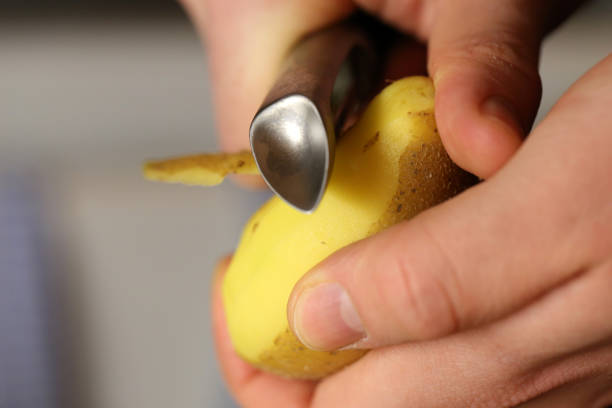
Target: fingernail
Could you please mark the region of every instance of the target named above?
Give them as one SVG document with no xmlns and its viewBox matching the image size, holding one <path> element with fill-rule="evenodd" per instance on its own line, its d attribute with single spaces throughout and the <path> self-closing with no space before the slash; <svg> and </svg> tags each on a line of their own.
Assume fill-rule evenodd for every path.
<svg viewBox="0 0 612 408">
<path fill-rule="evenodd" d="M 491 96 L 486 99 L 481 106 L 482 113 L 492 116 L 501 121 L 518 133 L 523 136 L 524 130 L 520 123 L 519 118 L 514 107 L 507 99 L 500 96 Z"/>
<path fill-rule="evenodd" d="M 305 289 L 296 301 L 293 313 L 293 328 L 296 335 L 303 344 L 314 350 L 334 350 L 352 344 L 365 337 L 365 332 L 360 318 L 348 294 L 343 287 L 336 283 L 323 283 L 311 288 Z"/>
</svg>

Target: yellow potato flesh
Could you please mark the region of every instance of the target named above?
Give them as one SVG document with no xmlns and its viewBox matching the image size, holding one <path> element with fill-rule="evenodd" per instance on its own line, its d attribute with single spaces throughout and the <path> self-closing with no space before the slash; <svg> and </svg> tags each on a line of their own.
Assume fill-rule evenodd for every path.
<svg viewBox="0 0 612 408">
<path fill-rule="evenodd" d="M 366 351 L 356 350 L 321 352 L 306 349 L 289 330 L 286 312 L 288 298 L 294 285 L 307 271 L 336 250 L 379 231 L 455 195 L 474 182 L 474 178 L 456 167 L 445 152 L 436 129 L 433 110 L 434 92 L 431 81 L 423 77 L 411 77 L 392 83 L 375 98 L 359 120 L 338 142 L 334 167 L 327 190 L 318 208 L 311 214 L 300 213 L 275 196 L 254 214 L 245 227 L 240 243 L 227 272 L 223 286 L 223 297 L 229 332 L 235 349 L 243 358 L 262 369 L 293 378 L 317 379 L 334 372 L 363 355 Z"/>
</svg>

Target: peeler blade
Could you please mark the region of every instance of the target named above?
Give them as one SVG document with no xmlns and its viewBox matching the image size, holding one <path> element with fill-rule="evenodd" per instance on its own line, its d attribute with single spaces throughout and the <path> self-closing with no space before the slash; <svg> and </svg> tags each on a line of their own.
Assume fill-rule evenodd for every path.
<svg viewBox="0 0 612 408">
<path fill-rule="evenodd" d="M 346 118 L 358 110 L 373 86 L 378 60 L 373 42 L 365 31 L 353 22 L 345 22 L 304 38 L 293 50 L 287 60 L 284 69 L 253 119 L 250 129 L 250 140 L 253 154 L 260 172 L 272 191 L 298 210 L 308 213 L 316 209 L 322 198 L 332 172 L 336 134 L 341 130 Z"/>
</svg>

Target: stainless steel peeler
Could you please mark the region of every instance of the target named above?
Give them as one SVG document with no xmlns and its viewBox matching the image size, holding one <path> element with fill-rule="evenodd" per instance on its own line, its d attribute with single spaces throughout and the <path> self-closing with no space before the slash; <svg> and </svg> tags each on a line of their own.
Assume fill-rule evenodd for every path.
<svg viewBox="0 0 612 408">
<path fill-rule="evenodd" d="M 303 212 L 312 212 L 318 205 L 326 188 L 333 167 L 335 139 L 348 117 L 358 111 L 374 85 L 378 59 L 374 42 L 366 31 L 352 21 L 348 21 L 306 37 L 293 49 L 279 77 L 271 89 L 251 123 L 250 140 L 253 154 L 258 167 L 269 187 L 279 196 L 292 206 Z"/>
</svg>

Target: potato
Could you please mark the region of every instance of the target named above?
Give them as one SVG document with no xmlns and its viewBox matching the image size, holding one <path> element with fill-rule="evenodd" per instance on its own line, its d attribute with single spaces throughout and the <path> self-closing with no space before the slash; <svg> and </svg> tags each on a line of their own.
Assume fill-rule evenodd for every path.
<svg viewBox="0 0 612 408">
<path fill-rule="evenodd" d="M 275 196 L 253 215 L 244 229 L 240 243 L 227 272 L 223 286 L 223 297 L 229 333 L 237 353 L 257 367 L 286 377 L 306 379 L 319 379 L 340 369 L 365 354 L 365 350 L 349 350 L 329 352 L 312 351 L 303 346 L 289 329 L 286 313 L 288 298 L 294 285 L 307 271 L 336 250 L 387 228 L 451 197 L 476 182 L 475 178 L 454 165 L 443 148 L 434 120 L 434 90 L 430 79 L 422 77 L 410 77 L 392 83 L 375 98 L 355 125 L 341 137 L 337 144 L 334 167 L 328 187 L 318 208 L 311 214 L 300 213 Z M 147 163 L 144 168 L 145 177 L 154 180 L 197 185 L 212 185 L 220 183 L 227 174 L 257 174 L 257 169 L 250 151 L 231 154 L 204 154 Z"/>
<path fill-rule="evenodd" d="M 294 285 L 307 271 L 336 250 L 408 218 L 453 196 L 475 182 L 475 178 L 453 164 L 444 149 L 438 134 L 434 118 L 434 90 L 430 79 L 422 77 L 410 77 L 392 83 L 375 98 L 355 125 L 338 141 L 334 167 L 327 190 L 318 208 L 311 214 L 300 213 L 275 196 L 255 213 L 245 227 L 240 243 L 227 272 L 223 286 L 223 297 L 229 333 L 237 353 L 259 368 L 292 378 L 317 379 L 330 374 L 361 357 L 366 351 L 354 350 L 327 352 L 312 351 L 304 347 L 289 329 L 286 309 L 289 296 Z"/>
</svg>

